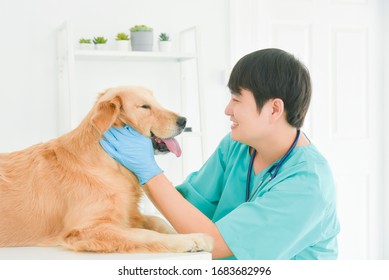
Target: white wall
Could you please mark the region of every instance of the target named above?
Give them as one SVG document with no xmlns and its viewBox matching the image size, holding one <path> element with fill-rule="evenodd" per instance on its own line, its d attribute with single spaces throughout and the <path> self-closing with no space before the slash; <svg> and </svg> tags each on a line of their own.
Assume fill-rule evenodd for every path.
<svg viewBox="0 0 389 280">
<path fill-rule="evenodd" d="M 206 131 L 207 154 L 211 153 L 221 138 L 228 130 L 228 119 L 224 114 L 224 108 L 229 96 L 224 77 L 225 69 L 228 62 L 228 2 L 223 0 L 200 0 L 196 1 L 186 0 L 141 0 L 114 0 L 110 1 L 98 0 L 33 0 L 0 1 L 0 31 L 2 44 L 0 44 L 0 126 L 1 130 L 0 143 L 0 152 L 7 152 L 24 148 L 30 145 L 56 137 L 58 133 L 58 116 L 56 46 L 56 29 L 66 20 L 71 20 L 76 29 L 74 33 L 76 38 L 84 36 L 109 36 L 111 44 L 116 33 L 124 31 L 136 24 L 145 24 L 153 26 L 156 32 L 167 31 L 175 36 L 179 30 L 195 25 L 199 27 L 201 42 L 202 67 L 203 73 L 202 78 L 204 87 L 207 124 Z"/>
</svg>

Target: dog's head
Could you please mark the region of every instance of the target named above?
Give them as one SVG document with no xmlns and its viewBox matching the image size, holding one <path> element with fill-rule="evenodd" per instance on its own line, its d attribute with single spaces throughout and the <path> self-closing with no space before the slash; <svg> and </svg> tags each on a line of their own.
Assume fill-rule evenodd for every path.
<svg viewBox="0 0 389 280">
<path fill-rule="evenodd" d="M 101 135 L 112 126 L 121 127 L 125 125 L 129 125 L 142 134 L 152 139 L 155 153 L 173 152 L 176 156 L 181 156 L 181 149 L 174 137 L 181 133 L 185 127 L 186 123 L 186 118 L 180 116 L 164 108 L 158 104 L 150 90 L 140 87 L 120 87 L 109 89 L 99 95 L 98 99 L 92 113 L 91 123 Z"/>
</svg>

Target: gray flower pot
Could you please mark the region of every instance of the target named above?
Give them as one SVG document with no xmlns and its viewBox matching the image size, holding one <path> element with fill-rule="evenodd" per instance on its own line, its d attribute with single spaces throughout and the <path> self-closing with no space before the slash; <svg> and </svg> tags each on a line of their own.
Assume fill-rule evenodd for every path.
<svg viewBox="0 0 389 280">
<path fill-rule="evenodd" d="M 142 31 L 132 32 L 131 30 L 131 46 L 133 51 L 153 51 L 153 31 Z"/>
</svg>

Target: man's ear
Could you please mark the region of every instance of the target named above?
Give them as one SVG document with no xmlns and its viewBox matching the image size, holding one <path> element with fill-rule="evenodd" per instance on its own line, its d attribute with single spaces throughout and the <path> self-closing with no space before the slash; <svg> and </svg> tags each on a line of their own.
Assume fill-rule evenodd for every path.
<svg viewBox="0 0 389 280">
<path fill-rule="evenodd" d="M 119 116 L 122 105 L 122 101 L 119 96 L 115 96 L 113 99 L 109 100 L 100 101 L 96 104 L 95 111 L 91 119 L 91 123 L 100 134 L 102 134 L 110 128 L 117 120 Z"/>
<path fill-rule="evenodd" d="M 279 119 L 282 115 L 284 111 L 284 104 L 283 100 L 279 98 L 274 98 L 276 99 L 271 100 L 272 110 L 272 119 L 275 120 Z"/>
</svg>

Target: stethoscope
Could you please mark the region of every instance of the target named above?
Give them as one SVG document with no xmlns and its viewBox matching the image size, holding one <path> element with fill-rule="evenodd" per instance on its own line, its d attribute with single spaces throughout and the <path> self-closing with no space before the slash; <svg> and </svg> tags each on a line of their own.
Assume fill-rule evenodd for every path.
<svg viewBox="0 0 389 280">
<path fill-rule="evenodd" d="M 281 167 L 293 150 L 297 144 L 298 141 L 300 136 L 300 130 L 297 130 L 297 133 L 293 143 L 292 144 L 286 153 L 278 162 L 271 166 L 269 170 L 265 173 L 270 175 L 268 182 L 269 182 L 274 179 L 277 175 Z M 250 201 L 256 194 L 260 187 L 264 181 L 263 179 L 261 182 L 253 193 L 251 197 L 250 196 L 250 192 L 251 174 L 252 172 L 254 159 L 256 154 L 256 150 L 254 149 L 251 156 L 246 182 L 246 202 Z"/>
</svg>

